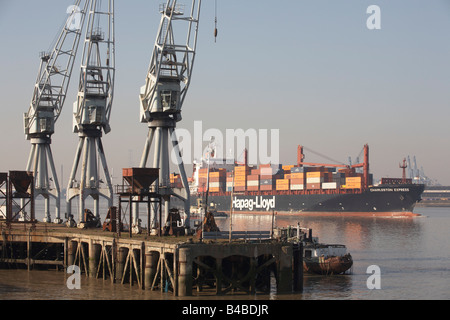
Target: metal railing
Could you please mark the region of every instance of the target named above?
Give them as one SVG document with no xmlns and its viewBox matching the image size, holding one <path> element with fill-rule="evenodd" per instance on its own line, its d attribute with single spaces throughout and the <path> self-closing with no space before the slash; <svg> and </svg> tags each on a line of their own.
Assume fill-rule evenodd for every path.
<svg viewBox="0 0 450 320">
<path fill-rule="evenodd" d="M 231 231 L 231 239 L 242 239 L 247 241 L 262 240 L 266 240 L 271 239 L 271 231 Z M 230 231 L 220 231 L 216 232 L 203 232 L 203 239 L 207 240 L 230 239 Z"/>
</svg>

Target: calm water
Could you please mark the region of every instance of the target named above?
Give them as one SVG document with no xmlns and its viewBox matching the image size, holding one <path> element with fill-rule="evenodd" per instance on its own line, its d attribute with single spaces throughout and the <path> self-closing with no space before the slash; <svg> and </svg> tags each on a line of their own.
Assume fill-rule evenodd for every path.
<svg viewBox="0 0 450 320">
<path fill-rule="evenodd" d="M 420 299 L 445 300 L 450 299 L 450 208 L 417 208 L 415 212 L 423 214 L 423 217 L 413 218 L 306 217 L 276 217 L 275 222 L 276 226 L 296 225 L 299 221 L 301 226 L 313 228 L 313 236 L 318 236 L 321 242 L 345 244 L 354 259 L 353 274 L 334 276 L 305 276 L 303 293 L 299 294 L 278 295 L 274 293 L 266 295 L 232 297 L 227 295 L 225 299 L 277 299 L 281 300 L 308 299 L 389 300 Z M 174 299 L 171 295 L 158 292 L 142 291 L 129 285 L 112 284 L 108 281 L 87 278 L 83 276 L 81 290 L 69 290 L 66 286 L 66 276 L 63 272 L 44 271 L 0 270 L 0 300 L 11 299 L 59 299 L 63 300 L 82 299 L 118 299 L 147 300 Z M 271 216 L 258 216 L 237 215 L 233 216 L 233 230 L 269 230 L 272 222 Z M 368 290 L 366 283 L 368 278 L 367 267 L 375 264 L 381 268 L 381 290 Z M 221 230 L 229 230 L 229 220 L 221 218 L 216 221 Z M 194 297 L 189 299 L 217 299 L 217 297 Z"/>
</svg>

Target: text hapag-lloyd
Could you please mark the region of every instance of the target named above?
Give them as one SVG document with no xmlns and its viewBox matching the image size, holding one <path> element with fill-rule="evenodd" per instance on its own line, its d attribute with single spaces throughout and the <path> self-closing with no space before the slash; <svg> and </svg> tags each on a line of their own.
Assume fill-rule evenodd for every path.
<svg viewBox="0 0 450 320">
<path fill-rule="evenodd" d="M 233 207 L 236 209 L 240 210 L 247 209 L 249 210 L 258 209 L 270 210 L 275 208 L 275 196 L 271 199 L 263 199 L 263 196 L 256 196 L 255 199 L 239 199 L 235 196 L 233 202 Z"/>
</svg>

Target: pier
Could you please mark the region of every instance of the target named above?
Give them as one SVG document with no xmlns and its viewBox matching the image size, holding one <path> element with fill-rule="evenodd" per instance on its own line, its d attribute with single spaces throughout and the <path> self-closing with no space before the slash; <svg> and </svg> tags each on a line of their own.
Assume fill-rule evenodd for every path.
<svg viewBox="0 0 450 320">
<path fill-rule="evenodd" d="M 76 265 L 84 276 L 102 279 L 120 285 L 136 286 L 143 290 L 159 290 L 181 297 L 197 294 L 214 295 L 237 294 L 252 294 L 269 291 L 275 279 L 277 293 L 289 293 L 295 291 L 301 291 L 303 279 L 301 249 L 290 243 L 269 239 L 265 240 L 238 239 L 234 240 L 208 240 L 200 241 L 191 237 L 165 237 L 141 235 L 134 235 L 132 239 L 125 235 L 118 237 L 116 233 L 105 232 L 100 229 L 88 229 L 68 228 L 64 226 L 39 222 L 31 224 L 27 223 L 1 223 L 0 268 L 53 269 L 64 271 L 70 266 Z"/>
<path fill-rule="evenodd" d="M 171 293 L 175 296 L 190 296 L 194 294 L 216 295 L 235 294 L 254 294 L 258 292 L 270 292 L 275 286 L 278 293 L 302 291 L 303 274 L 302 245 L 274 239 L 271 231 L 253 232 L 244 230 L 231 232 L 207 231 L 204 222 L 202 229 L 194 233 L 183 227 L 178 227 L 179 218 L 178 211 L 170 211 L 166 219 L 162 218 L 161 195 L 152 191 L 151 185 L 158 177 L 157 169 L 124 170 L 123 184 L 119 189 L 119 209 L 110 207 L 102 228 L 100 220 L 87 210 L 78 225 L 69 220 L 64 224 L 38 222 L 34 216 L 33 187 L 33 175 L 25 172 L 11 172 L 3 177 L 2 182 L 8 186 L 5 196 L 7 210 L 6 219 L 0 221 L 0 268 L 53 269 L 65 271 L 72 266 L 78 266 L 79 273 L 88 277 L 97 278 L 123 285 L 136 286 L 143 290 L 158 290 Z M 134 201 L 147 203 L 148 226 L 135 234 L 130 223 L 127 232 L 121 218 L 127 215 L 132 222 L 132 205 Z M 151 204 L 156 204 L 159 220 L 168 222 L 155 229 L 151 229 L 150 212 Z M 122 202 L 128 203 L 129 214 L 122 215 Z M 12 211 L 13 202 L 19 207 L 17 214 Z"/>
</svg>

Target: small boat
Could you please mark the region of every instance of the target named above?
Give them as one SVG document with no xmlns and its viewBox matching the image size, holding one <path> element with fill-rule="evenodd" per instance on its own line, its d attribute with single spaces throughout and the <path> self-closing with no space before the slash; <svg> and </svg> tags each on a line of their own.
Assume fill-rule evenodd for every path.
<svg viewBox="0 0 450 320">
<path fill-rule="evenodd" d="M 353 266 L 353 260 L 351 254 L 347 252 L 346 246 L 341 244 L 329 244 L 317 243 L 313 241 L 304 242 L 303 251 L 303 266 L 304 272 L 325 275 L 342 274 L 348 271 Z"/>
<path fill-rule="evenodd" d="M 193 206 L 190 207 L 190 213 L 192 218 L 200 218 L 200 219 L 204 216 L 205 212 L 205 209 L 206 205 L 203 200 L 203 199 L 198 198 L 200 199 L 197 199 L 197 205 Z M 217 211 L 217 209 L 216 204 L 212 202 L 213 203 L 209 203 L 208 208 L 208 212 L 209 212 L 216 218 L 223 218 L 228 217 L 228 214 L 222 211 Z"/>
<path fill-rule="evenodd" d="M 298 225 L 296 226 L 290 226 L 283 228 L 279 228 L 274 230 L 275 237 L 294 243 L 302 243 L 303 247 L 303 271 L 306 273 L 310 273 L 324 275 L 331 275 L 342 274 L 350 270 L 353 264 L 353 260 L 351 254 L 347 252 L 346 246 L 342 244 L 330 244 L 320 243 L 317 237 L 312 237 L 312 230 L 309 228 L 302 228 Z"/>
</svg>

